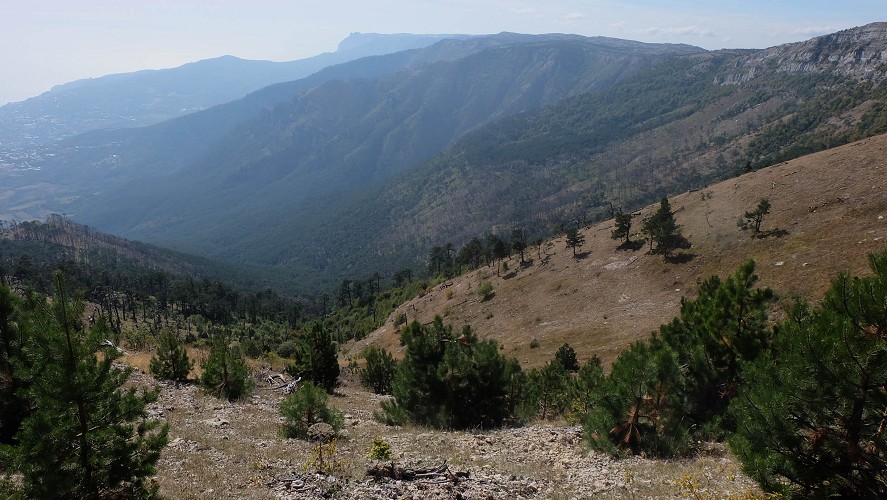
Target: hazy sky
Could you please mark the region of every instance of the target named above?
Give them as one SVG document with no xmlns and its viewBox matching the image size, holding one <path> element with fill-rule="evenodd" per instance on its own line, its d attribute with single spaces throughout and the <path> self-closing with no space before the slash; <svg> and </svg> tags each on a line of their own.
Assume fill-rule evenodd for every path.
<svg viewBox="0 0 887 500">
<path fill-rule="evenodd" d="M 482 34 L 506 31 L 529 33 L 566 32 L 590 36 L 600 35 L 652 42 L 688 43 L 710 49 L 729 47 L 762 48 L 887 19 L 886 0 L 549 0 L 542 2 L 495 0 L 0 0 L 0 104 L 37 95 L 55 85 L 78 79 L 151 68 L 173 67 L 192 61 L 228 54 L 250 59 L 293 60 L 335 50 L 337 43 L 351 32 L 401 33 L 455 33 Z"/>
</svg>

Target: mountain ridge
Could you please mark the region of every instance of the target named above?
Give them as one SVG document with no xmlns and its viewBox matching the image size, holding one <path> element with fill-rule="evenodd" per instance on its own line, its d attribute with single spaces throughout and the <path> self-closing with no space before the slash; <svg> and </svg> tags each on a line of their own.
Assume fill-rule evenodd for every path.
<svg viewBox="0 0 887 500">
<path fill-rule="evenodd" d="M 214 136 L 191 150 L 166 150 L 142 141 L 151 161 L 128 161 L 122 154 L 118 169 L 100 163 L 113 156 L 107 134 L 96 134 L 97 146 L 89 168 L 54 170 L 87 173 L 92 194 L 124 185 L 129 171 L 149 169 L 163 175 L 138 177 L 101 211 L 89 213 L 83 193 L 58 194 L 54 206 L 99 227 L 187 250 L 241 262 L 258 262 L 306 276 L 324 275 L 328 283 L 373 272 L 421 266 L 429 247 L 449 241 L 458 244 L 489 231 L 505 233 L 520 225 L 535 238 L 559 230 L 570 220 L 594 221 L 613 205 L 631 209 L 668 194 L 887 130 L 884 81 L 844 76 L 827 58 L 815 60 L 821 71 L 783 72 L 773 60 L 835 38 L 823 37 L 766 50 L 776 55 L 755 59 L 762 51 L 730 50 L 709 52 L 685 47 L 652 46 L 655 50 L 678 51 L 605 88 L 577 87 L 591 92 L 557 90 L 563 98 L 546 106 L 541 96 L 554 79 L 542 70 L 559 67 L 537 63 L 537 109 L 512 108 L 508 117 L 491 108 L 488 117 L 461 128 L 447 122 L 458 123 L 462 110 L 476 111 L 471 99 L 445 101 L 470 83 L 496 96 L 507 109 L 509 94 L 493 87 L 520 84 L 519 70 L 509 70 L 491 79 L 482 72 L 502 63 L 502 56 L 471 64 L 484 50 L 501 56 L 514 34 L 442 41 L 424 50 L 360 60 L 346 65 L 358 78 L 344 78 L 345 67 L 331 67 L 304 81 L 275 85 L 249 97 L 254 104 L 277 102 Z M 833 53 L 858 53 L 860 39 L 874 52 L 882 46 L 879 24 L 845 32 Z M 559 45 L 609 43 L 650 49 L 645 44 L 554 35 L 547 41 L 531 35 L 519 49 L 530 55 L 545 43 Z M 435 148 L 449 148 L 423 163 L 434 147 L 403 160 L 398 157 L 435 141 L 434 132 L 453 127 Z M 466 70 L 445 78 L 418 78 L 430 69 L 462 67 Z M 390 98 L 402 90 L 425 107 L 396 106 Z M 365 96 L 361 111 L 344 117 L 343 102 Z M 166 133 L 187 144 L 188 127 L 168 128 Z M 742 82 L 726 82 L 738 69 L 756 71 Z M 868 64 L 870 57 L 849 59 L 850 69 Z M 127 227 L 113 227 L 115 215 L 127 220 Z M 425 114 L 423 124 L 401 125 Z M 199 174 L 189 178 L 175 175 L 175 171 Z M 222 123 L 201 117 L 210 128 Z M 261 107 L 240 103 L 244 110 Z"/>
<path fill-rule="evenodd" d="M 112 128 L 128 128 L 149 125 L 238 99 L 251 92 L 274 83 L 300 79 L 329 66 L 368 56 L 426 46 L 440 40 L 445 35 L 379 35 L 352 34 L 340 43 L 339 50 L 299 60 L 278 62 L 263 60 L 249 60 L 227 55 L 192 62 L 171 68 L 120 73 L 78 80 L 54 86 L 51 90 L 25 100 L 0 106 L 0 144 L 5 148 L 21 148 L 35 144 L 47 143 L 92 130 Z"/>
<path fill-rule="evenodd" d="M 357 134 L 357 140 L 362 141 L 365 135 L 371 133 L 378 133 L 375 126 L 379 123 L 367 122 L 364 117 L 356 117 L 348 121 L 343 121 L 342 114 L 347 112 L 353 116 L 352 111 L 341 108 L 341 103 L 352 101 L 357 94 L 364 93 L 371 89 L 374 84 L 366 80 L 353 80 L 334 83 L 330 82 L 313 88 L 309 86 L 305 90 L 303 94 L 294 101 L 277 105 L 273 110 L 267 110 L 263 112 L 264 118 L 259 119 L 275 121 L 279 116 L 282 121 L 273 124 L 270 122 L 266 125 L 262 125 L 263 129 L 247 132 L 247 136 L 259 140 L 267 140 L 268 137 L 273 137 L 282 133 L 289 134 L 294 140 L 310 140 L 311 136 L 316 134 L 319 130 L 324 129 L 330 130 L 330 134 L 328 138 L 322 141 L 325 143 L 330 140 L 343 141 L 341 140 L 349 141 L 348 133 L 334 133 L 332 127 L 364 127 L 364 131 Z M 507 49 L 508 43 L 502 41 L 496 37 L 471 39 L 466 42 L 469 46 L 467 49 L 462 51 L 467 54 L 456 60 L 450 61 L 445 57 L 435 57 L 432 59 L 441 59 L 437 62 L 431 61 L 429 66 L 425 66 L 424 69 L 411 69 L 403 70 L 402 76 L 383 76 L 377 77 L 377 80 L 382 82 L 379 91 L 383 94 L 378 96 L 375 100 L 383 103 L 387 100 L 390 100 L 391 96 L 386 88 L 394 89 L 399 88 L 403 88 L 408 93 L 404 95 L 410 99 L 428 99 L 422 98 L 423 94 L 427 94 L 427 88 L 443 85 L 441 77 L 429 73 L 429 68 L 437 68 L 441 71 L 450 73 L 445 77 L 452 82 L 453 88 L 459 88 L 459 86 L 468 90 L 465 84 L 457 82 L 463 78 L 462 75 L 454 74 L 452 69 L 457 61 L 462 61 L 462 65 L 471 65 L 471 58 L 476 56 L 471 55 L 477 50 L 470 47 L 472 45 L 489 44 L 491 47 L 485 50 L 500 51 L 519 50 L 527 53 L 528 55 L 519 60 L 513 57 L 504 59 L 501 61 L 491 62 L 496 54 L 486 54 L 486 61 L 475 63 L 472 67 L 482 71 L 487 68 L 484 66 L 494 65 L 498 64 L 510 68 L 514 68 L 519 74 L 519 68 L 525 66 L 525 60 L 530 58 L 530 53 L 535 54 L 539 54 L 539 44 L 552 43 L 543 41 L 537 42 L 534 40 L 544 40 L 544 37 L 533 37 L 534 43 L 523 42 L 513 45 L 513 49 Z M 307 109 L 293 110 L 288 109 L 300 102 L 307 102 L 313 97 L 319 97 L 323 99 L 321 91 L 322 88 L 326 92 L 335 87 L 342 89 L 337 95 L 334 91 L 326 100 L 326 104 L 320 103 L 321 107 L 326 106 L 338 106 L 339 111 L 329 114 L 329 117 L 334 117 L 338 120 L 339 125 L 335 125 L 331 122 L 326 124 L 319 123 L 307 123 L 308 128 L 301 133 L 289 132 L 286 130 L 291 126 L 287 121 L 297 119 L 303 121 L 303 115 Z M 432 122 L 426 119 L 420 126 L 426 127 L 426 137 L 433 141 L 449 141 L 448 136 L 440 137 L 439 131 L 436 131 L 441 120 L 445 120 L 448 112 L 447 107 L 443 102 L 449 95 L 440 91 L 432 98 L 432 102 L 438 102 L 438 111 L 433 111 L 438 114 L 438 118 L 434 118 Z M 238 152 L 225 153 L 223 149 L 232 147 L 239 139 L 237 136 L 223 141 L 222 149 L 215 154 L 216 158 L 205 158 L 202 162 L 218 171 L 220 165 L 230 163 L 229 159 L 238 157 Z M 392 126 L 406 127 L 411 125 L 410 116 L 415 112 L 401 106 L 403 114 L 399 116 L 393 116 L 390 118 L 383 118 L 390 122 Z M 467 112 L 477 114 L 476 109 L 489 108 L 491 104 L 487 104 L 486 99 L 480 99 L 476 96 L 470 96 L 478 100 L 472 105 L 467 101 L 463 108 Z M 406 151 L 408 152 L 409 148 L 405 147 L 399 149 L 400 145 L 396 139 L 387 139 L 380 137 L 375 141 L 380 145 L 382 144 L 378 141 L 386 141 L 393 145 L 390 148 L 391 154 L 399 155 Z M 553 93 L 557 97 L 570 90 L 569 88 L 555 89 L 550 88 L 548 89 L 543 88 L 538 95 L 534 99 L 538 100 L 545 99 L 544 93 Z M 463 127 L 462 130 L 467 130 L 468 127 L 477 125 L 478 118 L 470 118 L 467 125 L 458 125 L 454 123 L 452 126 L 457 127 L 454 132 L 449 133 L 450 135 L 461 133 L 458 127 Z M 442 51 L 445 56 L 448 45 L 455 45 L 459 42 L 453 41 L 444 41 L 432 47 L 432 50 Z M 613 69 L 607 68 L 607 71 L 612 71 L 617 73 L 626 71 L 626 66 L 630 67 L 632 64 L 620 65 L 612 62 Z M 572 73 L 568 72 L 559 76 L 557 75 L 553 78 L 547 77 L 551 82 L 564 81 L 563 78 L 571 78 Z M 496 73 L 495 78 L 500 79 L 512 79 L 510 73 L 503 70 Z M 365 111 L 375 113 L 375 116 L 380 116 L 378 111 L 374 110 L 376 104 L 372 104 L 372 101 L 367 101 Z M 355 148 L 352 152 L 361 154 L 363 158 L 371 159 L 373 154 L 371 151 L 361 151 Z M 253 149 L 263 151 L 262 155 L 267 155 L 269 151 L 273 151 L 276 147 L 272 145 L 270 150 L 267 146 L 258 146 Z M 312 161 L 320 162 L 322 164 L 331 160 L 322 154 Z M 410 78 L 425 78 L 424 82 L 417 81 L 415 84 L 404 84 L 403 81 L 409 81 Z M 476 76 L 469 81 L 476 82 L 483 82 L 481 76 Z M 541 81 L 543 75 L 531 75 L 528 76 Z M 420 157 L 413 159 L 406 162 L 414 162 L 425 159 Z M 581 59 L 590 57 L 579 53 L 576 55 Z M 377 164 L 382 164 L 386 162 L 377 159 L 373 161 Z M 635 47 L 646 47 L 649 45 L 637 43 Z M 198 169 L 202 168 L 199 163 L 191 167 Z M 319 109 L 318 106 L 311 105 L 308 109 Z M 281 154 L 290 155 L 286 150 L 281 150 Z M 400 119 L 405 120 L 405 124 L 395 122 Z M 87 219 L 87 222 L 94 224 L 96 220 Z M 510 65 L 505 65 L 501 63 L 507 59 Z M 445 146 L 447 142 L 442 142 L 437 148 Z M 545 64 L 544 56 L 542 61 L 535 65 Z M 692 50 L 696 49 L 692 49 L 681 48 L 680 51 Z M 607 48 L 606 50 L 615 52 L 615 49 Z M 419 113 L 430 113 L 427 109 Z M 489 91 L 495 93 L 495 89 L 490 88 Z M 276 91 L 276 89 L 269 89 L 266 91 Z M 594 44 L 600 44 L 600 41 L 595 41 Z M 357 161 L 352 155 L 352 161 Z M 176 182 L 175 185 L 179 185 L 183 183 Z M 390 107 L 382 109 L 396 109 Z M 347 148 L 352 148 L 352 146 L 343 146 Z M 289 141 L 289 138 L 285 138 L 284 141 Z M 359 61 L 355 64 L 360 64 L 363 62 Z M 355 146 L 361 145 L 355 142 Z M 283 165 L 282 161 L 277 163 Z M 498 97 L 491 95 L 491 97 L 498 98 Z M 367 125 L 360 125 L 365 122 Z M 600 51 L 606 49 L 596 49 Z M 451 90 L 447 88 L 447 93 Z M 525 104 L 523 109 L 527 109 Z M 442 46 L 435 49 L 438 45 Z M 288 85 L 292 87 L 292 84 L 285 84 Z M 436 139 L 435 134 L 439 135 Z M 100 221 L 99 226 L 103 225 Z M 539 104 L 530 104 L 534 106 Z M 496 47 L 500 45 L 504 47 Z M 455 67 L 457 71 L 459 67 Z M 422 75 L 430 75 L 425 77 Z M 357 90 L 361 88 L 365 90 Z"/>
</svg>

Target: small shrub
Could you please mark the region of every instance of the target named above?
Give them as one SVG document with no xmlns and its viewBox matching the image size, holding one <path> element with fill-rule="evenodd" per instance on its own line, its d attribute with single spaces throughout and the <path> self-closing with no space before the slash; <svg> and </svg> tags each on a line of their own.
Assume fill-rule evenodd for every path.
<svg viewBox="0 0 887 500">
<path fill-rule="evenodd" d="M 396 327 L 404 324 L 407 322 L 407 317 L 405 313 L 401 313 L 396 316 L 395 321 L 394 323 Z"/>
<path fill-rule="evenodd" d="M 378 461 L 387 461 L 393 458 L 390 444 L 385 440 L 380 437 L 374 437 L 372 443 L 370 450 L 368 454 L 369 458 Z"/>
<path fill-rule="evenodd" d="M 359 365 L 357 361 L 354 357 L 348 356 L 346 359 L 346 368 L 345 368 L 349 375 L 359 375 L 361 371 L 361 367 Z"/>
<path fill-rule="evenodd" d="M 284 400 L 281 404 L 280 411 L 285 420 L 282 430 L 285 437 L 303 439 L 308 438 L 308 429 L 313 425 L 320 422 L 328 423 L 337 432 L 342 428 L 344 421 L 342 413 L 338 409 L 329 406 L 329 397 L 323 389 L 309 381 L 303 383 L 299 389 Z"/>
<path fill-rule="evenodd" d="M 410 421 L 410 416 L 404 408 L 403 406 L 396 404 L 396 400 L 385 400 L 380 403 L 380 410 L 374 411 L 373 416 L 376 421 L 389 426 L 402 426 L 406 424 Z"/>
<path fill-rule="evenodd" d="M 276 351 L 278 355 L 284 358 L 293 358 L 298 348 L 298 343 L 294 340 L 288 340 L 283 342 L 277 347 Z"/>
<path fill-rule="evenodd" d="M 307 463 L 303 468 L 305 471 L 310 470 L 331 476 L 346 476 L 348 473 L 349 464 L 347 460 L 339 457 L 336 438 L 328 441 L 318 441 L 315 446 Z M 329 488 L 321 495 L 326 498 L 333 498 L 338 497 L 339 489 L 338 483 L 329 483 Z"/>
<path fill-rule="evenodd" d="M 529 346 L 531 349 L 535 349 L 541 346 L 536 338 L 533 338 L 530 343 Z"/>
<path fill-rule="evenodd" d="M 452 289 L 448 289 L 445 294 L 445 296 L 447 300 L 451 300 L 452 299 L 454 295 L 454 291 Z"/>
<path fill-rule="evenodd" d="M 178 336 L 172 330 L 161 333 L 158 339 L 158 346 L 157 351 L 150 361 L 149 369 L 152 375 L 159 379 L 169 380 L 177 382 L 187 382 L 189 373 L 193 366 L 193 361 L 189 360 L 187 353 L 183 345 L 179 341 Z"/>
<path fill-rule="evenodd" d="M 494 294 L 493 285 L 488 281 L 482 281 L 478 286 L 477 293 L 481 300 L 484 301 L 491 299 Z"/>
<path fill-rule="evenodd" d="M 207 360 L 203 367 L 203 373 L 200 378 L 201 384 L 205 390 L 217 397 L 225 398 L 230 401 L 242 398 L 248 394 L 252 388 L 247 364 L 238 346 L 229 344 L 223 336 L 217 336 L 213 343 Z"/>
<path fill-rule="evenodd" d="M 124 341 L 129 348 L 135 350 L 144 350 L 151 347 L 154 339 L 149 328 L 145 325 L 139 325 L 138 327 L 131 329 L 127 329 L 124 333 Z"/>
<path fill-rule="evenodd" d="M 372 389 L 375 394 L 391 394 L 392 383 L 397 366 L 397 363 L 388 351 L 375 346 L 371 346 L 365 350 L 363 355 L 366 360 L 366 366 L 360 372 L 361 381 L 364 386 Z"/>
</svg>

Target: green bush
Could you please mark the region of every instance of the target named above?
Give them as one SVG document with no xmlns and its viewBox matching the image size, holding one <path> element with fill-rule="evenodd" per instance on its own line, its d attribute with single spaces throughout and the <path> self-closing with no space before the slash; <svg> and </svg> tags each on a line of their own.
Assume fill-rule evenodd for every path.
<svg viewBox="0 0 887 500">
<path fill-rule="evenodd" d="M 374 346 L 369 346 L 362 355 L 366 361 L 366 366 L 360 370 L 360 378 L 363 385 L 371 389 L 377 394 L 390 394 L 392 389 L 392 384 L 395 372 L 397 367 L 397 363 L 388 351 Z"/>
<path fill-rule="evenodd" d="M 488 281 L 485 280 L 480 282 L 478 286 L 477 293 L 481 300 L 481 301 L 485 301 L 491 299 L 494 294 L 493 285 Z"/>
<path fill-rule="evenodd" d="M 158 379 L 169 380 L 177 382 L 187 382 L 189 373 L 193 366 L 193 362 L 189 360 L 185 347 L 180 343 L 177 335 L 171 331 L 166 331 L 161 333 L 158 339 L 158 346 L 155 355 L 151 358 L 149 368 L 152 375 Z"/>
<path fill-rule="evenodd" d="M 584 422 L 591 411 L 596 406 L 597 395 L 605 377 L 601 361 L 597 356 L 593 356 L 568 383 L 568 392 L 570 404 L 568 419 L 570 423 Z"/>
<path fill-rule="evenodd" d="M 280 357 L 287 358 L 293 358 L 296 353 L 297 353 L 299 345 L 295 340 L 288 340 L 283 342 L 277 347 L 276 352 Z"/>
<path fill-rule="evenodd" d="M 530 386 L 527 395 L 536 409 L 534 416 L 545 420 L 561 415 L 565 409 L 567 401 L 566 392 L 569 374 L 558 360 L 554 359 L 550 361 L 540 369 L 534 369 L 529 372 L 529 382 Z"/>
<path fill-rule="evenodd" d="M 374 437 L 372 443 L 371 448 L 368 454 L 369 458 L 379 461 L 386 461 L 392 459 L 392 453 L 390 444 L 385 440 L 379 437 Z"/>
<path fill-rule="evenodd" d="M 555 352 L 555 357 L 567 371 L 573 372 L 578 371 L 580 367 L 577 358 L 575 350 L 567 343 L 565 343 Z"/>
<path fill-rule="evenodd" d="M 252 383 L 249 377 L 249 371 L 245 360 L 238 346 L 229 344 L 226 338 L 222 334 L 214 337 L 210 352 L 206 362 L 203 367 L 203 372 L 200 381 L 205 390 L 216 397 L 225 398 L 231 401 L 245 397 L 252 389 Z"/>
<path fill-rule="evenodd" d="M 300 377 L 306 380 L 310 380 L 330 393 L 338 386 L 338 379 L 340 372 L 340 368 L 338 360 L 338 346 L 333 340 L 330 332 L 319 323 L 315 323 L 308 332 L 298 338 L 298 346 L 294 355 L 295 362 L 286 368 L 287 373 L 296 378 Z"/>
<path fill-rule="evenodd" d="M 281 404 L 280 411 L 285 420 L 282 430 L 284 436 L 290 438 L 307 439 L 310 426 L 322 422 L 329 424 L 337 432 L 342 428 L 344 420 L 343 414 L 337 409 L 329 405 L 329 397 L 325 391 L 308 380 L 302 383 L 297 391 L 287 397 Z"/>
<path fill-rule="evenodd" d="M 683 418 L 683 406 L 678 398 L 682 392 L 683 378 L 675 354 L 664 344 L 637 341 L 621 354 L 613 364 L 611 373 L 600 385 L 595 407 L 591 409 L 585 424 L 585 434 L 593 448 L 615 454 L 628 450 L 636 455 L 643 452 L 657 456 L 670 456 L 686 452 L 690 444 L 687 422 Z"/>
<path fill-rule="evenodd" d="M 444 325 L 440 317 L 436 317 L 433 323 L 427 326 L 415 321 L 401 332 L 401 341 L 406 350 L 404 359 L 399 363 L 393 384 L 394 402 L 384 402 L 382 408 L 389 421 L 396 422 L 406 418 L 415 423 L 444 428 L 496 427 L 512 416 L 516 406 L 510 396 L 516 364 L 505 359 L 499 352 L 498 344 L 493 341 L 479 341 L 467 325 L 458 337 L 454 335 L 451 327 Z"/>
</svg>

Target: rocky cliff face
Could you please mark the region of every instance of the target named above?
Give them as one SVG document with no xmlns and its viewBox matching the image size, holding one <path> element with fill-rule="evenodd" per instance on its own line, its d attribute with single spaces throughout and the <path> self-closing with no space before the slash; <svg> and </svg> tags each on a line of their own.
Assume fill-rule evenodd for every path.
<svg viewBox="0 0 887 500">
<path fill-rule="evenodd" d="M 887 22 L 879 22 L 818 37 L 802 42 L 782 45 L 759 51 L 738 60 L 736 64 L 736 72 L 728 74 L 718 83 L 727 84 L 739 84 L 750 80 L 762 73 L 764 69 L 776 68 L 778 72 L 799 73 L 818 73 L 829 72 L 859 80 L 867 80 L 877 83 L 887 79 Z"/>
</svg>

